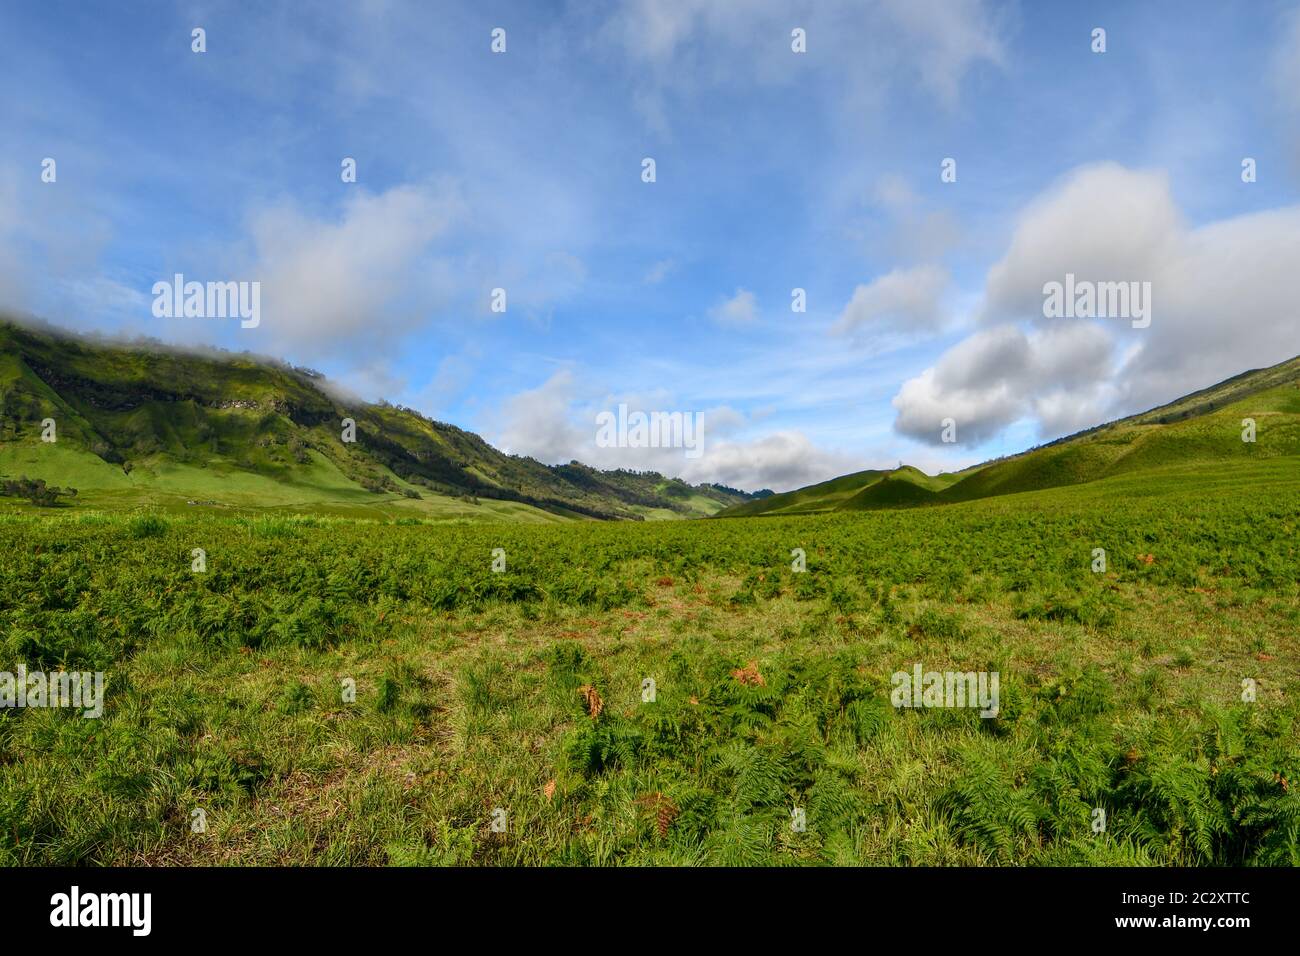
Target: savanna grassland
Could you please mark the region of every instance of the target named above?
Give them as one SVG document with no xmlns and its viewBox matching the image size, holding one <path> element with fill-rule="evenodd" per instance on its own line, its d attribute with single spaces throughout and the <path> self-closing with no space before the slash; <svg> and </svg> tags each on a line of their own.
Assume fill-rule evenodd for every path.
<svg viewBox="0 0 1300 956">
<path fill-rule="evenodd" d="M 8 864 L 460 864 L 1295 865 L 1300 863 L 1300 510 L 1297 459 L 1286 457 L 1211 467 L 1157 469 L 1082 485 L 928 508 L 663 523 L 486 524 L 265 514 L 117 512 L 13 507 L 0 518 L 0 668 L 103 670 L 108 678 L 102 719 L 54 709 L 0 712 L 0 862 Z M 987 720 L 971 709 L 894 709 L 889 677 L 918 663 L 927 669 L 999 672 L 1000 714 Z M 1106 549 L 1106 572 L 1093 573 L 1093 548 Z M 206 551 L 206 572 L 191 571 L 193 548 Z M 806 812 L 806 832 L 791 829 L 794 807 Z M 795 548 L 806 551 L 807 571 L 791 570 Z M 506 832 L 492 832 L 495 809 L 505 810 Z M 192 832 L 194 810 L 204 810 L 206 832 Z M 1096 807 L 1106 810 L 1105 832 L 1092 829 Z M 644 679 L 655 680 L 655 701 L 642 701 Z M 505 550 L 505 571 L 491 570 L 496 548 Z"/>
</svg>

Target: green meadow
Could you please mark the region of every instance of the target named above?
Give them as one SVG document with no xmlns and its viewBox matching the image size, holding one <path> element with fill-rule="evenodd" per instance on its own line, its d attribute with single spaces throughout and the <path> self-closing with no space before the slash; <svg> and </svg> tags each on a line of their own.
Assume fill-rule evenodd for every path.
<svg viewBox="0 0 1300 956">
<path fill-rule="evenodd" d="M 110 496 L 45 510 L 8 500 L 0 520 L 0 669 L 102 671 L 106 678 L 102 718 L 55 708 L 0 711 L 0 861 L 8 864 L 647 865 L 1287 865 L 1300 861 L 1300 458 L 1285 456 L 1158 464 L 1074 485 L 931 507 L 692 521 L 534 523 L 465 521 L 418 510 L 292 514 L 293 510 L 163 502 L 116 510 Z M 1001 697 L 995 718 L 962 707 L 895 708 L 891 675 L 914 669 L 998 673 Z"/>
</svg>

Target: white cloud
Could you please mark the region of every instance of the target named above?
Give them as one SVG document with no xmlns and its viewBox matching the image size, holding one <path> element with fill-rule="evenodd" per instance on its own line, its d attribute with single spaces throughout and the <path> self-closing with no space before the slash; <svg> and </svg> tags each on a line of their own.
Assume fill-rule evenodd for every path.
<svg viewBox="0 0 1300 956">
<path fill-rule="evenodd" d="M 516 394 L 503 404 L 490 437 L 496 445 L 509 453 L 527 455 L 549 464 L 577 460 L 600 469 L 624 468 L 655 471 L 694 483 L 717 482 L 748 490 L 787 490 L 866 467 L 860 459 L 820 448 L 798 430 L 784 430 L 749 440 L 739 437 L 754 421 L 733 407 L 723 405 L 697 410 L 682 408 L 672 395 L 661 392 L 647 395 L 611 394 L 596 396 L 591 388 L 585 387 L 569 369 L 558 371 L 539 387 Z M 596 414 L 612 409 L 625 402 L 630 410 L 699 413 L 703 421 L 702 454 L 697 458 L 688 458 L 682 448 L 633 448 L 599 447 L 596 442 Z"/>
<path fill-rule="evenodd" d="M 1133 171 L 1112 162 L 1079 167 L 1029 205 L 1019 217 L 1006 255 L 988 271 L 982 317 L 989 322 L 1028 318 L 1042 321 L 1043 285 L 1049 281 L 1063 281 L 1068 272 L 1079 280 L 1100 281 L 1154 280 L 1158 263 L 1173 256 L 1186 228 L 1171 195 L 1167 175 L 1158 171 Z"/>
<path fill-rule="evenodd" d="M 738 289 L 734 296 L 719 303 L 709 310 L 709 317 L 714 321 L 723 325 L 743 325 L 752 323 L 758 316 L 756 296 L 752 292 L 742 289 Z"/>
<path fill-rule="evenodd" d="M 687 463 L 680 476 L 693 483 L 715 482 L 749 491 L 769 488 L 775 491 L 789 490 L 865 468 L 860 459 L 818 448 L 807 436 L 796 430 L 786 430 L 773 433 L 752 441 L 716 442 L 707 446 L 703 459 Z"/>
<path fill-rule="evenodd" d="M 504 402 L 494 443 L 507 453 L 531 456 L 545 463 L 552 464 L 581 458 L 579 451 L 589 444 L 594 447 L 594 424 L 590 430 L 580 429 L 574 422 L 571 410 L 577 391 L 571 370 L 563 369 L 555 373 L 540 386 L 511 396 Z"/>
<path fill-rule="evenodd" d="M 256 257 L 248 278 L 262 281 L 262 347 L 309 357 L 337 354 L 340 349 L 381 347 L 396 340 L 427 315 L 430 298 L 437 298 L 430 276 L 438 271 L 429 266 L 433 242 L 446 231 L 459 212 L 459 202 L 452 191 L 439 187 L 402 185 L 377 195 L 359 191 L 345 202 L 340 217 L 330 220 L 308 216 L 290 202 L 254 214 L 249 225 Z M 411 296 L 422 292 L 417 309 Z"/>
<path fill-rule="evenodd" d="M 897 431 L 925 441 L 937 441 L 942 417 L 955 417 L 961 442 L 980 442 L 1021 417 L 1035 419 L 1043 435 L 1058 434 L 1158 405 L 1251 368 L 1275 364 L 1300 352 L 1300 310 L 1294 290 L 1295 269 L 1300 262 L 1300 205 L 1250 214 L 1190 228 L 1173 200 L 1166 175 L 1104 164 L 1080 168 L 1029 206 L 1018 221 L 1005 256 L 989 271 L 981 314 L 989 326 L 952 348 L 930 369 L 903 385 L 894 400 Z M 1152 294 L 1150 328 L 1132 329 L 1130 321 L 1047 319 L 1042 316 L 1043 283 L 1062 280 L 1067 273 L 1093 281 L 1150 281 Z M 1024 319 L 1040 331 L 1028 335 L 1013 323 Z M 1113 356 L 1123 353 L 1126 359 L 1116 370 Z"/>
<path fill-rule="evenodd" d="M 976 445 L 991 438 L 1008 425 L 1030 415 L 1038 415 L 1044 429 L 1077 426 L 1079 417 L 1074 413 L 1081 392 L 1096 400 L 1092 390 L 1112 372 L 1111 342 L 1103 329 L 1095 324 L 1075 322 L 1028 335 L 1012 324 L 979 331 L 945 353 L 935 366 L 903 384 L 893 403 L 898 412 L 895 430 L 927 444 L 941 445 L 945 418 L 955 421 L 957 445 Z"/>
<path fill-rule="evenodd" d="M 905 269 L 896 269 L 866 285 L 858 285 L 833 329 L 841 333 L 864 327 L 886 327 L 903 331 L 934 331 L 944 324 L 945 315 L 942 306 L 942 298 L 949 285 L 949 276 L 943 268 L 932 265 L 924 265 Z"/>
<path fill-rule="evenodd" d="M 894 428 L 900 433 L 931 444 L 939 444 L 947 419 L 951 418 L 957 425 L 956 437 L 959 444 L 976 444 L 990 437 L 1022 415 L 1022 407 L 1006 374 L 1017 374 L 1025 365 L 1026 342 L 1013 328 L 978 333 L 943 356 L 939 365 L 904 383 L 892 403 L 898 412 Z M 1006 371 L 986 377 L 988 372 L 1000 366 Z M 972 379 L 978 379 L 978 387 L 971 387 Z"/>
</svg>

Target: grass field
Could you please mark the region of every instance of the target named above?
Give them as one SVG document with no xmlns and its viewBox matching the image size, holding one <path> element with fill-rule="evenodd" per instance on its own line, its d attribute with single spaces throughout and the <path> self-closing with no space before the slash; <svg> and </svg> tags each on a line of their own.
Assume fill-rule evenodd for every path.
<svg viewBox="0 0 1300 956">
<path fill-rule="evenodd" d="M 83 507 L 40 512 L 13 504 L 0 519 L 1 666 L 106 672 L 105 712 L 100 720 L 57 708 L 0 712 L 0 862 L 11 864 L 1194 864 L 1300 865 L 1300 459 L 1283 458 L 1149 471 L 1088 484 L 933 508 L 709 521 L 520 525 L 197 511 L 113 513 Z M 891 705 L 891 674 L 924 669 L 998 672 L 1002 699 L 995 719 L 961 708 L 900 709 Z M 191 571 L 193 548 L 206 551 L 206 572 Z M 1106 549 L 1107 570 L 1093 572 L 1093 548 Z M 805 549 L 807 571 L 792 570 L 792 550 Z"/>
<path fill-rule="evenodd" d="M 318 453 L 310 452 L 311 466 L 302 469 L 298 481 L 279 480 L 250 471 L 209 465 L 199 466 L 163 461 L 134 469 L 129 474 L 81 450 L 57 445 L 0 444 L 0 475 L 50 475 L 51 481 L 78 489 L 77 505 L 111 511 L 141 507 L 159 513 L 176 515 L 212 509 L 228 512 L 277 511 L 367 519 L 397 519 L 405 516 L 448 521 L 505 521 L 529 523 L 554 523 L 568 520 L 559 509 L 551 513 L 521 502 L 483 498 L 475 500 L 441 495 L 424 495 L 415 500 L 396 492 L 375 494 L 346 479 L 333 463 Z M 410 487 L 390 473 L 390 478 L 397 487 Z M 0 509 L 15 510 L 10 501 L 0 503 Z"/>
</svg>

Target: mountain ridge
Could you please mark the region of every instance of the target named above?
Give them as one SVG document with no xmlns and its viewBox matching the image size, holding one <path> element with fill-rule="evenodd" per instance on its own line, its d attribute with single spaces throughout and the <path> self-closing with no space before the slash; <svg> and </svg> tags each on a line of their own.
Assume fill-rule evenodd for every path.
<svg viewBox="0 0 1300 956">
<path fill-rule="evenodd" d="M 48 324 L 0 319 L 0 472 L 9 477 L 27 476 L 91 491 L 101 504 L 139 502 L 173 506 L 209 495 L 229 506 L 316 507 L 364 511 L 377 505 L 472 519 L 485 501 L 492 503 L 482 516 L 542 520 L 581 518 L 609 520 L 704 516 L 750 497 L 745 492 L 710 484 L 694 485 L 653 472 L 602 471 L 575 461 L 555 466 L 500 451 L 474 433 L 385 401 L 369 403 L 347 393 L 316 371 L 266 357 L 211 348 L 185 349 L 148 340 L 116 341 L 79 335 Z M 41 422 L 53 418 L 55 442 L 40 442 Z M 345 419 L 354 422 L 353 442 L 344 441 Z M 440 510 L 427 505 L 457 502 Z"/>
</svg>

